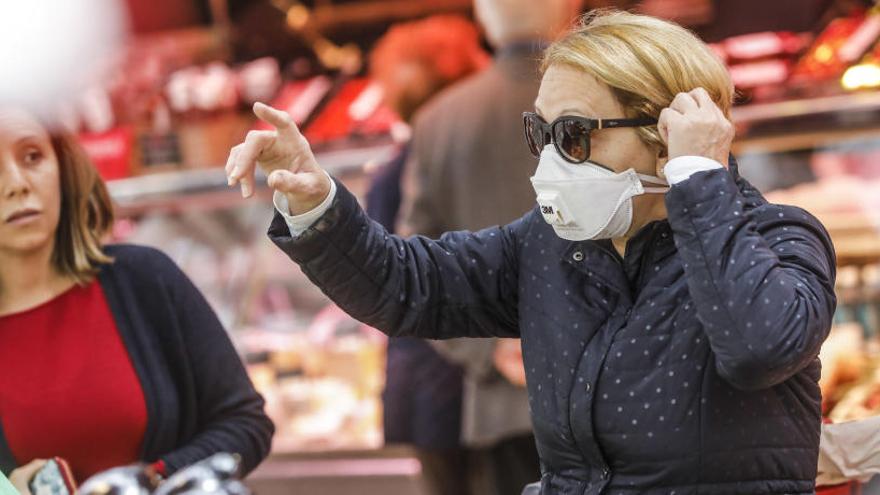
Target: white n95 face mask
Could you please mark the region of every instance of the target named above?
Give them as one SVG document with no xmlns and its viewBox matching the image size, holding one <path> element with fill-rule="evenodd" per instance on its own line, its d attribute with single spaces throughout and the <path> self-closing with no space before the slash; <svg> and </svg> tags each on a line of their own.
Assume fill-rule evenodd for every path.
<svg viewBox="0 0 880 495">
<path fill-rule="evenodd" d="M 537 170 L 531 179 L 542 215 L 560 238 L 573 241 L 608 239 L 624 236 L 632 225 L 632 197 L 647 193 L 665 194 L 669 188 L 667 182 L 657 177 L 639 174 L 633 168 L 621 173 L 615 173 L 589 161 L 582 164 L 572 164 L 562 158 L 551 143 L 542 150 Z M 643 187 L 642 182 L 659 185 L 663 187 Z"/>
</svg>

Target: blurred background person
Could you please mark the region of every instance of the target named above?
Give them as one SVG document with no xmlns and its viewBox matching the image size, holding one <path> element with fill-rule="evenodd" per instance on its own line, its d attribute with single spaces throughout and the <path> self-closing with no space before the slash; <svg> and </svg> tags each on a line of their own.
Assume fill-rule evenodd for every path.
<svg viewBox="0 0 880 495">
<path fill-rule="evenodd" d="M 416 447 L 426 483 L 435 495 L 461 495 L 469 493 L 466 483 L 469 464 L 461 445 L 462 371 L 460 366 L 442 357 L 426 341 L 410 338 L 390 338 L 387 351 L 386 387 L 383 393 L 385 443 L 408 443 Z M 370 57 L 370 73 L 382 87 L 387 104 L 406 122 L 410 122 L 415 112 L 441 90 L 486 66 L 490 56 L 481 48 L 478 29 L 465 18 L 451 15 L 433 17 L 394 26 L 378 42 Z M 370 217 L 393 232 L 401 200 L 401 176 L 410 150 L 409 143 L 404 143 L 395 158 L 377 170 L 367 194 L 367 210 Z"/>
<path fill-rule="evenodd" d="M 492 63 L 487 69 L 443 92 L 420 109 L 414 117 L 412 148 L 405 169 L 404 205 L 400 231 L 405 235 L 420 234 L 435 238 L 448 231 L 478 229 L 492 224 L 505 225 L 534 207 L 534 196 L 529 179 L 536 165 L 522 137 L 521 113 L 533 107 L 539 84 L 538 66 L 543 48 L 574 21 L 580 11 L 582 0 L 474 0 L 475 14 L 496 54 Z M 531 425 L 519 340 L 458 339 L 431 343 L 445 357 L 464 369 L 462 441 L 470 449 L 471 487 L 475 494 L 518 494 L 523 486 L 540 478 L 540 466 Z"/>
<path fill-rule="evenodd" d="M 45 458 L 60 457 L 68 462 L 78 483 L 100 471 L 135 462 L 148 462 L 162 476 L 221 451 L 240 454 L 245 473 L 252 471 L 268 454 L 274 429 L 230 339 L 201 293 L 167 256 L 154 249 L 130 245 L 102 245 L 113 223 L 112 205 L 102 179 L 71 136 L 48 129 L 28 111 L 0 107 L 0 343 L 0 362 L 4 363 L 0 381 L 0 469 L 17 479 L 21 468 L 32 474 Z"/>
</svg>

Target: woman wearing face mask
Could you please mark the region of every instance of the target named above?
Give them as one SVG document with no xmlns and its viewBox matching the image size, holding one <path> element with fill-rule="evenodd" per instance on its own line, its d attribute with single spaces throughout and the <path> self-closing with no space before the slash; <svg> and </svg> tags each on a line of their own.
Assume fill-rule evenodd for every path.
<svg viewBox="0 0 880 495">
<path fill-rule="evenodd" d="M 823 226 L 803 210 L 768 203 L 739 174 L 729 151 L 734 131 L 728 117 L 733 91 L 726 69 L 695 36 L 674 24 L 626 12 L 594 14 L 547 50 L 535 114 L 524 116 L 527 141 L 540 159 L 533 181 L 539 207 L 513 224 L 472 233 L 448 233 L 439 240 L 396 238 L 368 220 L 342 185 L 328 180 L 290 119 L 283 113 L 258 104 L 255 111 L 278 131 L 252 135 L 231 153 L 228 169 L 231 183 L 241 182 L 246 195 L 252 191 L 254 166 L 263 166 L 276 193 L 277 214 L 268 234 L 343 310 L 390 334 L 434 338 L 498 336 L 521 337 L 533 420 L 543 471 L 541 494 L 640 493 L 813 494 L 817 465 L 820 417 L 818 350 L 829 330 L 835 305 L 833 248 Z"/>
<path fill-rule="evenodd" d="M 263 400 L 254 389 L 224 329 L 201 294 L 168 257 L 151 248 L 123 245 L 101 245 L 113 222 L 108 191 L 72 137 L 51 131 L 27 111 L 0 107 L 0 343 L 0 467 L 22 490 L 45 459 L 58 456 L 68 462 L 78 483 L 101 470 L 140 461 L 150 463 L 159 474 L 166 474 L 220 451 L 240 454 L 245 472 L 252 470 L 268 453 L 273 427 L 263 410 Z"/>
</svg>

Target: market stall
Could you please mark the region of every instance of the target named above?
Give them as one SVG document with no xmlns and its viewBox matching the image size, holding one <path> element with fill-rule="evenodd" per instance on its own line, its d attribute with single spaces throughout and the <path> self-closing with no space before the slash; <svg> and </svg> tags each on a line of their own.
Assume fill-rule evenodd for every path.
<svg viewBox="0 0 880 495">
<path fill-rule="evenodd" d="M 107 180 L 120 215 L 114 234 L 116 240 L 154 245 L 169 253 L 204 292 L 230 332 L 277 427 L 272 455 L 248 482 L 261 493 L 287 493 L 292 482 L 307 493 L 333 487 L 333 493 L 420 493 L 419 464 L 405 447 L 383 446 L 380 397 L 384 380 L 384 336 L 339 312 L 263 235 L 272 212 L 269 189 L 258 188 L 259 202 L 245 202 L 227 185 L 223 167 L 228 150 L 256 125 L 247 108 L 255 101 L 269 101 L 290 113 L 313 144 L 319 162 L 357 194 L 363 193 L 373 167 L 389 160 L 407 135 L 407 128 L 383 106 L 381 91 L 363 76 L 362 47 L 329 41 L 340 25 L 382 26 L 394 20 L 443 11 L 466 11 L 470 2 L 377 2 L 310 8 L 298 2 L 272 2 L 290 34 L 310 50 L 308 55 L 281 65 L 277 56 L 235 61 L 234 20 L 216 12 L 213 26 L 144 36 L 133 41 L 117 70 L 119 78 L 86 94 L 71 111 L 71 121 Z M 743 174 L 775 202 L 798 205 L 817 215 L 831 232 L 838 254 L 838 322 L 823 352 L 826 415 L 836 423 L 880 414 L 880 161 L 880 9 L 858 2 L 833 2 L 815 30 L 749 32 L 716 41 L 712 46 L 729 66 L 740 97 L 732 115 L 739 133 L 733 148 Z M 712 9 L 704 9 L 696 22 L 709 22 Z"/>
</svg>

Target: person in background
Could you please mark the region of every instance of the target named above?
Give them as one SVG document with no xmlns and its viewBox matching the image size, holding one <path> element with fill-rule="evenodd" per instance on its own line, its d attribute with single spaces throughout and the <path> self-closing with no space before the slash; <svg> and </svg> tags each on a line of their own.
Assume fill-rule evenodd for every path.
<svg viewBox="0 0 880 495">
<path fill-rule="evenodd" d="M 463 17 L 450 15 L 439 15 L 417 21 L 396 25 L 378 40 L 370 56 L 370 75 L 382 87 L 386 104 L 406 123 L 411 125 L 418 110 L 436 95 L 455 83 L 485 68 L 490 62 L 489 55 L 481 48 L 477 27 Z M 405 163 L 409 155 L 410 143 L 406 142 L 402 147 L 396 158 L 377 171 L 367 194 L 367 210 L 371 217 L 393 232 L 398 221 L 401 204 L 401 179 Z"/>
<path fill-rule="evenodd" d="M 105 469 L 136 462 L 147 462 L 158 475 L 166 475 L 217 452 L 239 453 L 245 473 L 254 469 L 269 452 L 274 426 L 264 412 L 264 402 L 252 385 L 228 335 L 199 291 L 166 255 L 147 247 L 101 244 L 113 223 L 112 205 L 104 184 L 72 136 L 48 127 L 26 109 L 0 108 L 0 357 L 0 469 L 23 486 L 47 458 L 59 457 L 67 461 L 78 483 Z"/>
<path fill-rule="evenodd" d="M 464 495 L 469 493 L 466 483 L 469 464 L 461 445 L 462 369 L 440 355 L 424 340 L 403 337 L 389 339 L 386 370 L 386 387 L 383 394 L 385 442 L 390 443 L 405 443 L 415 446 L 422 466 L 425 482 L 435 495 Z M 370 56 L 370 74 L 382 86 L 387 104 L 408 124 L 421 106 L 441 90 L 485 67 L 489 60 L 488 54 L 481 48 L 478 31 L 470 21 L 458 16 L 436 16 L 394 26 L 377 43 Z M 367 214 L 393 232 L 401 204 L 401 178 L 410 150 L 409 142 L 402 145 L 397 156 L 376 172 L 366 196 Z"/>
<path fill-rule="evenodd" d="M 518 218 L 535 205 L 529 181 L 535 162 L 523 138 L 521 114 L 532 107 L 539 88 L 539 65 L 543 48 L 574 21 L 580 10 L 582 0 L 474 0 L 475 14 L 496 54 L 490 68 L 446 90 L 422 107 L 414 117 L 412 148 L 404 172 L 404 202 L 400 231 L 402 235 L 421 234 L 434 239 L 447 231 L 476 230 L 489 225 L 506 224 Z M 519 492 L 525 484 L 540 478 L 540 467 L 531 424 L 519 340 L 510 339 L 453 339 L 431 343 L 443 356 L 464 368 L 462 442 L 470 449 L 471 485 L 475 493 L 505 495 Z"/>
</svg>

